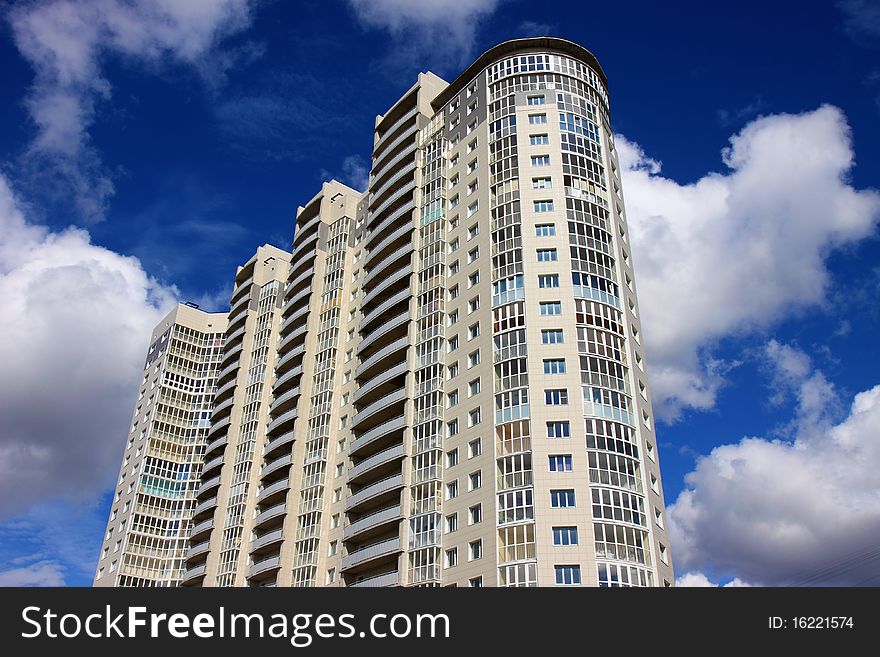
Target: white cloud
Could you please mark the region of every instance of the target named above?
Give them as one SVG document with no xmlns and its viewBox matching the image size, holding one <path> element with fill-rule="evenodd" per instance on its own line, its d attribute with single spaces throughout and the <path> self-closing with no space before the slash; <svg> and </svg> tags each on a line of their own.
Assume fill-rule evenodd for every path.
<svg viewBox="0 0 880 657">
<path fill-rule="evenodd" d="M 339 173 L 334 173 L 322 168 L 320 173 L 321 179 L 327 181 L 335 179 L 356 190 L 362 191 L 367 188 L 370 171 L 369 166 L 361 156 L 357 155 L 351 155 L 344 158 L 340 166 Z"/>
<path fill-rule="evenodd" d="M 147 276 L 138 260 L 91 244 L 88 232 L 73 227 L 57 233 L 27 221 L 5 178 L 0 175 L 0 316 L 5 320 L 0 359 L 3 364 L 0 385 L 0 516 L 23 512 L 35 504 L 58 497 L 74 500 L 89 498 L 106 489 L 116 471 L 150 331 L 175 302 L 176 291 Z"/>
<path fill-rule="evenodd" d="M 0 587 L 56 587 L 65 585 L 63 568 L 58 562 L 47 560 L 29 565 L 0 571 Z"/>
<path fill-rule="evenodd" d="M 705 574 L 698 572 L 689 572 L 676 578 L 676 586 L 681 587 L 717 587 L 720 585 L 712 582 Z M 735 578 L 721 586 L 727 588 L 750 587 L 751 585 L 737 578 Z"/>
<path fill-rule="evenodd" d="M 695 469 L 685 477 L 686 488 L 667 510 L 676 568 L 681 572 L 698 574 L 710 570 L 717 575 L 767 585 L 825 584 L 830 585 L 878 584 L 880 528 L 880 385 L 856 395 L 846 417 L 836 422 L 830 419 L 839 400 L 833 387 L 818 370 L 805 372 L 798 365 L 794 376 L 791 369 L 780 375 L 793 389 L 798 401 L 791 442 L 749 436 L 734 444 L 721 445 L 697 460 Z M 784 351 L 772 342 L 768 351 L 778 355 Z M 786 357 L 777 359 L 780 368 L 787 368 Z"/>
<path fill-rule="evenodd" d="M 847 180 L 854 163 L 849 129 L 841 110 L 827 105 L 808 113 L 772 115 L 754 120 L 732 138 L 722 154 L 727 173 L 710 173 L 687 186 L 662 176 L 660 164 L 623 136 L 617 137 L 648 356 L 655 409 L 661 419 L 675 420 L 685 408 L 707 409 L 713 407 L 728 364 L 712 356 L 719 340 L 769 326 L 806 309 L 824 304 L 831 279 L 825 260 L 833 250 L 852 245 L 874 233 L 880 212 L 880 195 L 874 190 L 856 190 Z"/>
<path fill-rule="evenodd" d="M 42 0 L 17 4 L 9 14 L 16 46 L 34 68 L 35 78 L 25 103 L 38 132 L 28 152 L 32 165 L 41 168 L 48 162 L 56 179 L 67 185 L 74 196 L 78 210 L 85 219 L 99 220 L 113 191 L 113 181 L 90 142 L 88 131 L 95 119 L 97 102 L 111 97 L 111 85 L 102 73 L 102 63 L 107 57 L 116 56 L 155 68 L 169 60 L 194 66 L 203 73 L 216 72 L 216 61 L 229 66 L 228 57 L 208 57 L 223 38 L 247 26 L 250 20 L 250 0 L 92 0 L 88 2 L 73 0 Z"/>
<path fill-rule="evenodd" d="M 417 2 L 410 0 L 348 0 L 361 23 L 365 26 L 388 30 L 397 41 L 397 46 L 408 52 L 411 58 L 428 56 L 434 58 L 439 56 L 451 61 L 451 65 L 459 65 L 470 58 L 475 42 L 476 31 L 481 21 L 495 11 L 502 0 L 421 0 Z"/>
</svg>

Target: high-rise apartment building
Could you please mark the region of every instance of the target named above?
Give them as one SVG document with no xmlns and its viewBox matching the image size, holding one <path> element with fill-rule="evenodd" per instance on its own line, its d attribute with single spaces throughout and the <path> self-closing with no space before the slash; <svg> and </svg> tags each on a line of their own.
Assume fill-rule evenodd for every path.
<svg viewBox="0 0 880 657">
<path fill-rule="evenodd" d="M 125 448 L 94 582 L 95 586 L 177 586 L 183 575 L 191 518 L 200 477 L 206 436 L 211 420 L 214 388 L 226 323 L 226 313 L 207 313 L 186 305 L 178 305 L 154 329 L 146 357 L 133 418 Z"/>
<path fill-rule="evenodd" d="M 617 155 L 609 118 L 607 81 L 594 55 L 574 43 L 550 37 L 507 41 L 487 51 L 450 84 L 427 72 L 376 122 L 369 188 L 362 194 L 333 181 L 298 212 L 290 266 L 260 280 L 277 284 L 274 306 L 242 288 L 251 271 L 240 270 L 229 323 L 184 585 L 314 586 L 670 586 L 673 580 L 640 322 Z M 265 343 L 259 387 L 234 362 L 255 350 Z"/>
</svg>

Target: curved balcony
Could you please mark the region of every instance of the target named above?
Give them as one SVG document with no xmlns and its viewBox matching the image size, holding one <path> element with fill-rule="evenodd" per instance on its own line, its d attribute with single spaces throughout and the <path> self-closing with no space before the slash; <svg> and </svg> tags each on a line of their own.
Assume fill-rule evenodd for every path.
<svg viewBox="0 0 880 657">
<path fill-rule="evenodd" d="M 409 370 L 407 363 L 404 361 L 389 369 L 380 371 L 374 376 L 358 387 L 356 391 L 353 399 L 355 403 L 362 405 L 370 402 L 374 396 L 387 392 L 392 389 L 398 389 L 400 385 L 388 385 L 396 379 L 407 374 Z"/>
<path fill-rule="evenodd" d="M 394 135 L 403 124 L 413 118 L 418 114 L 418 108 L 414 108 L 400 117 L 390 126 L 386 129 L 376 143 L 373 150 L 376 155 L 380 154 L 385 148 L 384 144 L 390 143 L 389 138 Z"/>
<path fill-rule="evenodd" d="M 305 352 L 305 343 L 289 351 L 276 361 L 274 368 L 276 372 L 283 371 L 298 358 L 302 357 Z"/>
<path fill-rule="evenodd" d="M 202 497 L 207 492 L 215 488 L 219 487 L 221 478 L 219 474 L 216 476 L 202 481 L 198 490 L 197 497 Z"/>
<path fill-rule="evenodd" d="M 379 200 L 383 197 L 383 195 L 393 188 L 395 184 L 399 182 L 404 176 L 414 173 L 414 168 L 406 167 L 402 167 L 392 175 L 384 180 L 380 186 L 376 186 L 371 190 L 370 199 L 370 205 Z"/>
<path fill-rule="evenodd" d="M 263 549 L 274 546 L 283 541 L 283 529 L 279 528 L 280 529 L 273 530 L 255 539 L 251 542 L 250 549 L 251 554 L 258 553 Z"/>
<path fill-rule="evenodd" d="M 210 548 L 210 540 L 206 540 L 199 543 L 193 545 L 187 550 L 185 559 L 189 560 L 208 552 Z"/>
<path fill-rule="evenodd" d="M 225 363 L 230 363 L 233 358 L 238 359 L 240 356 L 243 349 L 243 341 L 242 341 L 229 348 L 225 347 L 220 362 L 221 366 Z"/>
<path fill-rule="evenodd" d="M 393 158 L 373 169 L 370 181 L 370 186 L 384 185 L 384 179 L 390 175 L 396 175 L 396 172 L 402 169 L 410 171 L 415 171 L 415 157 L 414 155 L 418 148 L 415 142 L 400 150 Z M 404 161 L 404 167 L 398 166 Z"/>
<path fill-rule="evenodd" d="M 294 250 L 289 268 L 289 273 L 288 278 L 292 277 L 295 278 L 301 274 L 308 266 L 312 266 L 317 254 L 316 246 L 318 241 L 318 232 L 316 231 L 304 238 L 302 243 L 298 244 Z"/>
<path fill-rule="evenodd" d="M 214 396 L 214 402 L 215 404 L 220 401 L 236 388 L 237 382 L 235 378 L 231 378 L 224 385 L 216 389 Z"/>
<path fill-rule="evenodd" d="M 411 221 L 400 222 L 400 217 L 396 212 L 372 228 L 365 242 L 365 247 L 367 248 L 368 258 L 373 255 L 379 253 L 390 243 L 407 233 L 411 235 L 416 230 Z"/>
<path fill-rule="evenodd" d="M 372 210 L 374 215 L 381 215 L 386 210 L 392 207 L 395 203 L 414 191 L 416 185 L 414 180 L 398 188 L 394 193 L 390 195 L 379 205 Z"/>
<path fill-rule="evenodd" d="M 264 456 L 267 458 L 278 450 L 287 446 L 288 452 L 294 441 L 294 431 L 289 431 L 274 439 L 267 444 L 264 450 Z"/>
<path fill-rule="evenodd" d="M 231 416 L 227 416 L 216 423 L 212 423 L 206 437 L 209 441 L 212 436 L 219 436 L 223 432 L 227 430 L 231 422 L 230 417 Z"/>
<path fill-rule="evenodd" d="M 287 427 L 297 419 L 298 414 L 298 410 L 295 408 L 280 415 L 270 422 L 266 430 L 266 436 L 268 437 L 278 434 L 282 429 Z"/>
<path fill-rule="evenodd" d="M 363 504 L 385 495 L 398 491 L 404 487 L 403 474 L 396 474 L 365 487 L 356 493 L 346 499 L 345 510 L 350 511 L 354 510 Z"/>
<path fill-rule="evenodd" d="M 350 553 L 342 559 L 341 568 L 344 571 L 367 564 L 375 560 L 393 555 L 401 551 L 400 540 L 398 536 L 390 539 L 369 545 Z"/>
<path fill-rule="evenodd" d="M 217 379 L 217 383 L 224 381 L 230 374 L 234 375 L 238 370 L 240 365 L 238 361 L 233 361 L 232 363 L 218 373 Z"/>
<path fill-rule="evenodd" d="M 387 159 L 389 155 L 393 155 L 396 148 L 411 139 L 415 144 L 416 138 L 417 126 L 414 121 L 413 124 L 403 131 L 396 137 L 385 145 L 379 148 L 379 152 L 373 155 L 371 166 L 372 170 L 380 169 L 383 165 L 383 161 Z"/>
<path fill-rule="evenodd" d="M 402 350 L 409 348 L 409 336 L 406 335 L 380 349 L 363 361 L 355 370 L 355 378 L 359 379 L 369 372 L 376 366 L 380 364 L 387 358 Z"/>
<path fill-rule="evenodd" d="M 300 386 L 295 386 L 274 399 L 269 408 L 269 414 L 273 416 L 283 409 L 287 408 L 290 404 L 291 401 L 297 401 L 300 396 Z"/>
<path fill-rule="evenodd" d="M 228 334 L 226 334 L 223 346 L 225 349 L 238 340 L 238 339 L 243 337 L 246 331 L 244 326 L 243 326 Z"/>
<path fill-rule="evenodd" d="M 206 569 L 206 565 L 203 564 L 190 569 L 187 569 L 183 575 L 181 582 L 183 584 L 194 582 L 196 579 L 201 578 L 205 576 Z"/>
<path fill-rule="evenodd" d="M 391 297 L 363 316 L 361 323 L 361 329 L 362 331 L 376 320 L 382 317 L 384 313 L 401 303 L 408 302 L 412 295 L 409 286 Z"/>
<path fill-rule="evenodd" d="M 261 479 L 272 473 L 282 468 L 291 466 L 292 460 L 292 454 L 287 454 L 267 463 L 261 470 Z"/>
<path fill-rule="evenodd" d="M 349 451 L 352 456 L 368 446 L 388 436 L 397 432 L 401 432 L 407 427 L 406 416 L 402 415 L 377 426 L 362 434 L 351 443 Z"/>
<path fill-rule="evenodd" d="M 224 462 L 224 455 L 220 455 L 208 461 L 206 461 L 202 469 L 201 475 L 202 479 L 205 479 L 206 475 L 216 469 L 221 468 Z"/>
<path fill-rule="evenodd" d="M 386 573 L 363 579 L 360 579 L 348 585 L 350 587 L 392 587 L 399 586 L 399 573 L 395 570 Z"/>
<path fill-rule="evenodd" d="M 320 222 L 320 212 L 316 211 L 314 215 L 308 218 L 301 224 L 299 222 L 299 218 L 297 218 L 295 228 L 296 234 L 292 242 L 292 251 L 298 248 L 300 243 L 305 239 L 303 236 L 311 237 L 312 233 L 312 229 L 317 227 Z"/>
<path fill-rule="evenodd" d="M 382 292 L 401 281 L 404 277 L 408 278 L 413 273 L 413 269 L 411 263 L 407 261 L 405 265 L 386 275 L 381 282 L 364 295 L 361 304 L 363 308 L 368 307 L 371 302 L 377 299 Z"/>
<path fill-rule="evenodd" d="M 312 293 L 312 288 L 309 286 L 303 289 L 292 296 L 286 301 L 282 309 L 282 316 L 288 313 L 292 308 L 305 300 L 307 300 Z"/>
<path fill-rule="evenodd" d="M 280 354 L 289 349 L 299 342 L 303 342 L 308 332 L 308 325 L 304 324 L 281 338 L 276 347 L 276 351 Z"/>
<path fill-rule="evenodd" d="M 191 542 L 207 533 L 211 532 L 213 529 L 214 521 L 213 516 L 192 526 L 190 532 L 189 538 Z"/>
<path fill-rule="evenodd" d="M 281 502 L 259 513 L 254 520 L 254 529 L 257 529 L 266 524 L 270 521 L 286 514 L 286 502 Z"/>
<path fill-rule="evenodd" d="M 355 415 L 352 421 L 352 428 L 362 425 L 365 421 L 373 419 L 377 417 L 381 418 L 385 411 L 392 407 L 404 402 L 408 399 L 408 393 L 405 387 L 382 397 L 366 406 Z M 375 424 L 381 424 L 381 420 Z"/>
<path fill-rule="evenodd" d="M 204 456 L 207 457 L 207 455 L 221 449 L 225 447 L 228 441 L 225 435 L 223 437 L 217 440 L 207 443 L 205 450 Z"/>
<path fill-rule="evenodd" d="M 387 338 L 396 331 L 393 330 L 412 321 L 408 308 L 399 314 L 385 321 L 381 326 L 381 330 L 375 330 L 362 339 L 359 345 L 359 352 L 363 353 L 370 346 L 378 339 L 382 337 Z M 404 331 L 405 336 L 409 331 Z"/>
<path fill-rule="evenodd" d="M 283 334 L 290 328 L 296 326 L 298 329 L 298 324 L 303 317 L 307 317 L 310 311 L 310 305 L 307 304 L 297 310 L 292 314 L 283 320 L 279 330 Z"/>
<path fill-rule="evenodd" d="M 298 287 L 305 283 L 307 288 L 310 287 L 311 280 L 314 275 L 314 267 L 310 267 L 292 279 L 289 278 L 286 284 L 284 300 L 286 301 L 291 294 L 298 292 Z"/>
<path fill-rule="evenodd" d="M 289 490 L 290 486 L 289 478 L 286 477 L 275 482 L 259 491 L 256 498 L 256 504 L 263 505 L 280 493 L 285 493 Z"/>
<path fill-rule="evenodd" d="M 273 391 L 276 391 L 302 374 L 302 366 L 300 365 L 286 372 L 275 379 L 273 386 Z"/>
<path fill-rule="evenodd" d="M 220 417 L 228 414 L 232 407 L 234 402 L 234 396 L 230 396 L 225 400 L 213 407 L 212 412 L 212 422 L 218 421 Z"/>
<path fill-rule="evenodd" d="M 399 503 L 371 513 L 360 518 L 346 527 L 343 532 L 343 540 L 347 541 L 353 539 L 358 536 L 362 536 L 369 532 L 387 528 L 389 524 L 397 522 L 403 517 Z"/>
<path fill-rule="evenodd" d="M 372 455 L 364 459 L 348 471 L 348 481 L 355 484 L 363 475 L 367 474 L 374 473 L 377 468 L 392 463 L 405 456 L 405 452 L 403 444 L 399 443 L 398 444 Z"/>
<path fill-rule="evenodd" d="M 217 505 L 217 496 L 215 495 L 208 499 L 203 501 L 197 505 L 194 509 L 192 514 L 192 518 L 194 519 L 206 512 L 214 509 Z"/>
<path fill-rule="evenodd" d="M 228 316 L 230 318 L 230 322 L 247 309 L 251 298 L 249 294 L 245 294 L 232 304 L 229 311 Z"/>
<path fill-rule="evenodd" d="M 253 564 L 249 569 L 248 574 L 248 578 L 254 578 L 279 569 L 280 567 L 280 557 L 276 555 L 264 559 Z"/>
<path fill-rule="evenodd" d="M 376 217 L 370 216 L 368 220 L 368 231 L 384 232 L 392 226 L 397 223 L 400 218 L 407 215 L 408 222 L 412 222 L 412 213 L 415 209 L 415 201 L 410 199 L 383 219 L 377 224 L 372 223 Z"/>
</svg>

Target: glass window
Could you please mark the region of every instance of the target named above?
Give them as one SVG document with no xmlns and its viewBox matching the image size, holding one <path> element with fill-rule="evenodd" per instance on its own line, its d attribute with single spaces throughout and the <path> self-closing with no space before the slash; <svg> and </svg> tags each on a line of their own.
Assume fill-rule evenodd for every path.
<svg viewBox="0 0 880 657">
<path fill-rule="evenodd" d="M 566 389 L 548 389 L 544 391 L 545 393 L 545 401 L 547 405 L 568 405 L 568 393 Z"/>
<path fill-rule="evenodd" d="M 532 114 L 528 116 L 529 124 L 534 125 L 547 124 L 547 114 Z"/>
<path fill-rule="evenodd" d="M 533 203 L 533 208 L 535 213 L 549 212 L 553 211 L 554 207 L 552 200 L 534 200 Z"/>
<path fill-rule="evenodd" d="M 547 434 L 548 438 L 566 438 L 570 437 L 570 421 L 553 421 L 546 423 L 547 429 Z"/>
<path fill-rule="evenodd" d="M 552 527 L 553 537 L 553 544 L 557 546 L 578 545 L 578 532 L 577 527 L 573 526 L 569 527 Z"/>
<path fill-rule="evenodd" d="M 558 259 L 558 254 L 557 249 L 554 248 L 550 249 L 537 249 L 537 262 L 556 262 Z"/>
<path fill-rule="evenodd" d="M 538 224 L 535 228 L 535 235 L 538 237 L 548 237 L 556 235 L 555 224 Z"/>
<path fill-rule="evenodd" d="M 555 574 L 556 584 L 561 585 L 579 585 L 581 582 L 580 566 L 576 565 L 558 565 L 554 567 L 555 569 Z"/>
<path fill-rule="evenodd" d="M 564 344 L 563 329 L 546 329 L 541 331 L 543 344 Z"/>
<path fill-rule="evenodd" d="M 556 301 L 552 302 L 540 302 L 539 306 L 540 310 L 540 314 L 543 316 L 557 316 L 562 314 L 561 307 L 561 302 Z"/>
<path fill-rule="evenodd" d="M 535 134 L 530 136 L 530 145 L 534 146 L 541 145 L 549 145 L 549 138 L 547 134 Z"/>
<path fill-rule="evenodd" d="M 549 470 L 552 472 L 571 472 L 573 469 L 572 460 L 572 456 L 570 455 L 549 455 Z"/>
<path fill-rule="evenodd" d="M 554 508 L 567 508 L 575 506 L 575 493 L 574 489 L 556 489 L 550 491 L 551 495 L 551 506 Z"/>
<path fill-rule="evenodd" d="M 538 275 L 539 288 L 559 288 L 559 274 L 548 274 L 546 275 Z"/>
</svg>

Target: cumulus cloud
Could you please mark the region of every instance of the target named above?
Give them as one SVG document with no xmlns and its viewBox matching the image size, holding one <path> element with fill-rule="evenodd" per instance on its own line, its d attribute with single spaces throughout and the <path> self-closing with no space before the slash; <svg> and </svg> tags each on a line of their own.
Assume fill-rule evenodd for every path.
<svg viewBox="0 0 880 657">
<path fill-rule="evenodd" d="M 175 303 L 176 291 L 147 276 L 139 261 L 92 244 L 88 232 L 73 227 L 57 233 L 27 220 L 6 179 L 0 176 L 0 317 L 6 319 L 0 349 L 0 481 L 0 516 L 23 512 L 36 503 L 55 498 L 86 500 L 107 488 L 116 472 L 150 330 Z"/>
<path fill-rule="evenodd" d="M 348 0 L 360 22 L 367 27 L 387 30 L 396 41 L 397 48 L 406 52 L 408 60 L 415 61 L 422 57 L 441 58 L 454 67 L 470 59 L 475 43 L 475 35 L 481 21 L 493 13 L 502 0 L 422 0 L 416 3 L 409 0 Z"/>
<path fill-rule="evenodd" d="M 722 156 L 727 172 L 708 174 L 686 186 L 661 175 L 661 164 L 623 136 L 615 138 L 619 152 L 656 413 L 662 420 L 676 420 L 685 408 L 706 409 L 713 407 L 726 370 L 734 364 L 715 358 L 713 349 L 721 339 L 765 328 L 806 309 L 825 303 L 831 280 L 826 261 L 832 252 L 856 243 L 873 234 L 880 214 L 880 194 L 874 190 L 856 190 L 847 179 L 854 164 L 849 128 L 842 111 L 829 105 L 801 114 L 781 114 L 755 119 L 732 137 Z"/>
<path fill-rule="evenodd" d="M 43 169 L 48 163 L 55 182 L 64 184 L 73 195 L 80 215 L 87 220 L 101 220 L 107 202 L 114 192 L 113 180 L 90 141 L 88 131 L 95 119 L 97 103 L 111 96 L 111 86 L 101 70 L 104 59 L 114 56 L 153 67 L 172 61 L 191 65 L 203 73 L 216 73 L 217 62 L 229 66 L 229 52 L 220 57 L 208 57 L 222 39 L 248 25 L 250 20 L 250 0 L 93 0 L 38 0 L 14 5 L 8 16 L 17 48 L 34 69 L 35 78 L 24 103 L 38 131 L 25 157 L 32 169 Z"/>
<path fill-rule="evenodd" d="M 683 572 L 685 585 L 698 581 L 701 573 L 709 571 L 721 578 L 735 578 L 760 585 L 846 585 L 877 584 L 880 560 L 880 453 L 880 385 L 857 394 L 843 419 L 833 419 L 838 393 L 819 371 L 804 372 L 800 365 L 779 375 L 789 382 L 797 399 L 792 441 L 747 436 L 735 444 L 721 445 L 697 460 L 695 469 L 685 477 L 686 488 L 667 510 L 676 566 Z M 779 344 L 770 343 L 768 353 L 779 356 L 784 353 Z M 777 357 L 777 368 L 786 369 L 791 359 Z"/>
<path fill-rule="evenodd" d="M 320 173 L 322 180 L 328 181 L 332 179 L 336 179 L 354 189 L 361 191 L 366 190 L 370 172 L 368 163 L 360 155 L 351 155 L 344 158 L 337 174 L 322 168 Z"/>
<path fill-rule="evenodd" d="M 65 585 L 63 568 L 58 562 L 47 560 L 24 566 L 12 568 L 0 571 L 0 587 L 56 587 Z"/>
<path fill-rule="evenodd" d="M 689 572 L 677 578 L 676 579 L 676 586 L 681 587 L 718 587 L 719 583 L 713 583 L 705 574 L 698 572 Z M 735 578 L 730 581 L 722 585 L 724 588 L 747 587 L 752 586 L 738 578 Z"/>
</svg>

